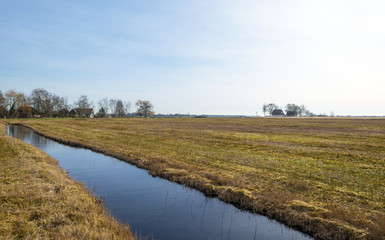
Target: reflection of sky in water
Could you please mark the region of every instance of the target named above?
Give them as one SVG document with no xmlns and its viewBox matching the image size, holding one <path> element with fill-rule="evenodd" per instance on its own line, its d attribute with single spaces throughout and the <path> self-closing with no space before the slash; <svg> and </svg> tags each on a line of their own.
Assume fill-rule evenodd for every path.
<svg viewBox="0 0 385 240">
<path fill-rule="evenodd" d="M 199 192 L 168 181 L 150 176 L 145 170 L 139 169 L 131 165 L 110 157 L 84 149 L 71 147 L 60 144 L 35 134 L 28 128 L 17 126 L 7 126 L 8 134 L 40 148 L 59 161 L 59 165 L 68 172 L 71 177 L 86 184 L 95 194 L 104 200 L 107 208 L 111 210 L 114 215 L 122 221 L 129 223 L 132 230 L 142 235 L 151 235 L 156 239 L 285 239 L 310 239 L 310 238 L 281 224 L 261 216 L 241 211 L 230 205 L 213 198 L 206 198 Z"/>
</svg>

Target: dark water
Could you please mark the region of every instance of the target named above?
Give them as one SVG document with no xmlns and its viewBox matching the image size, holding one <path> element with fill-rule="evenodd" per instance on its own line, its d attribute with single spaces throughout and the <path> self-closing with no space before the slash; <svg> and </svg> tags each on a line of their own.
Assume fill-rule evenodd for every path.
<svg viewBox="0 0 385 240">
<path fill-rule="evenodd" d="M 96 195 L 103 199 L 107 208 L 120 220 L 129 224 L 132 230 L 139 235 L 152 237 L 156 239 L 278 239 L 312 239 L 297 231 L 291 229 L 281 224 L 261 216 L 242 211 L 215 198 L 207 198 L 198 191 L 149 175 L 145 170 L 139 169 L 129 164 L 107 156 L 84 149 L 66 146 L 35 134 L 32 130 L 21 126 L 7 126 L 8 135 L 18 138 L 41 149 L 57 160 L 62 168 L 68 171 L 69 175 L 76 180 L 84 183 Z"/>
</svg>

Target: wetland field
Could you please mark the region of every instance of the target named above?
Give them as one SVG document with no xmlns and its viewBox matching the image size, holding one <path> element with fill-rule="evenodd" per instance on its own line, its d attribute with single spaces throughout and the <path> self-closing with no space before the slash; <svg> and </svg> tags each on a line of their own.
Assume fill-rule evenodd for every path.
<svg viewBox="0 0 385 240">
<path fill-rule="evenodd" d="M 82 146 L 123 160 L 145 169 L 151 174 L 198 189 L 208 196 L 216 197 L 248 211 L 258 213 L 300 230 L 318 239 L 381 239 L 385 234 L 385 118 L 204 118 L 200 119 L 188 118 L 105 118 L 103 119 L 22 119 L 6 120 L 10 123 L 24 125 L 47 137 L 75 146 Z"/>
</svg>

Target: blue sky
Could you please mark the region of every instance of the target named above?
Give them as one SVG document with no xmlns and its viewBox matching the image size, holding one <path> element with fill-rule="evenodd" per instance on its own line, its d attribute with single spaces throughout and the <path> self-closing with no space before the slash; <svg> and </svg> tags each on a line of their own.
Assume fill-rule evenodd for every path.
<svg viewBox="0 0 385 240">
<path fill-rule="evenodd" d="M 385 115 L 385 27 L 385 1 L 333 1 L 329 0 L 317 1 L 300 0 L 286 1 L 229 0 L 155 1 L 66 1 L 49 0 L 22 1 L 0 1 L 0 91 L 14 89 L 29 94 L 34 88 L 42 88 L 61 96 L 66 96 L 71 104 L 82 94 L 87 94 L 95 103 L 105 97 L 122 99 L 134 103 L 137 99 L 151 100 L 157 113 L 225 114 L 237 114 L 254 115 L 257 110 L 262 115 L 261 104 L 273 102 L 283 107 L 287 103 L 305 104 L 314 113 L 334 113 L 344 115 Z"/>
</svg>

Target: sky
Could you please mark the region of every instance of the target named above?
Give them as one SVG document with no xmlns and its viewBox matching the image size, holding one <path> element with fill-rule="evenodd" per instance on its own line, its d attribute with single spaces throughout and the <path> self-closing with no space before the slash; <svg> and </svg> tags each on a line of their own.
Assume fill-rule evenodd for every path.
<svg viewBox="0 0 385 240">
<path fill-rule="evenodd" d="M 103 98 L 117 98 L 134 103 L 138 99 L 151 101 L 157 113 L 223 114 L 262 115 L 262 104 L 274 103 L 283 108 L 287 103 L 304 104 L 313 114 L 333 112 L 338 115 L 385 115 L 385 1 L 379 0 L 281 0 L 188 0 L 141 1 L 123 0 L 110 1 L 94 0 L 33 0 L 0 1 L 0 89 L 3 93 L 11 89 L 30 94 L 33 89 L 40 88 L 67 98 L 71 104 L 83 93 L 96 103 Z"/>
</svg>

